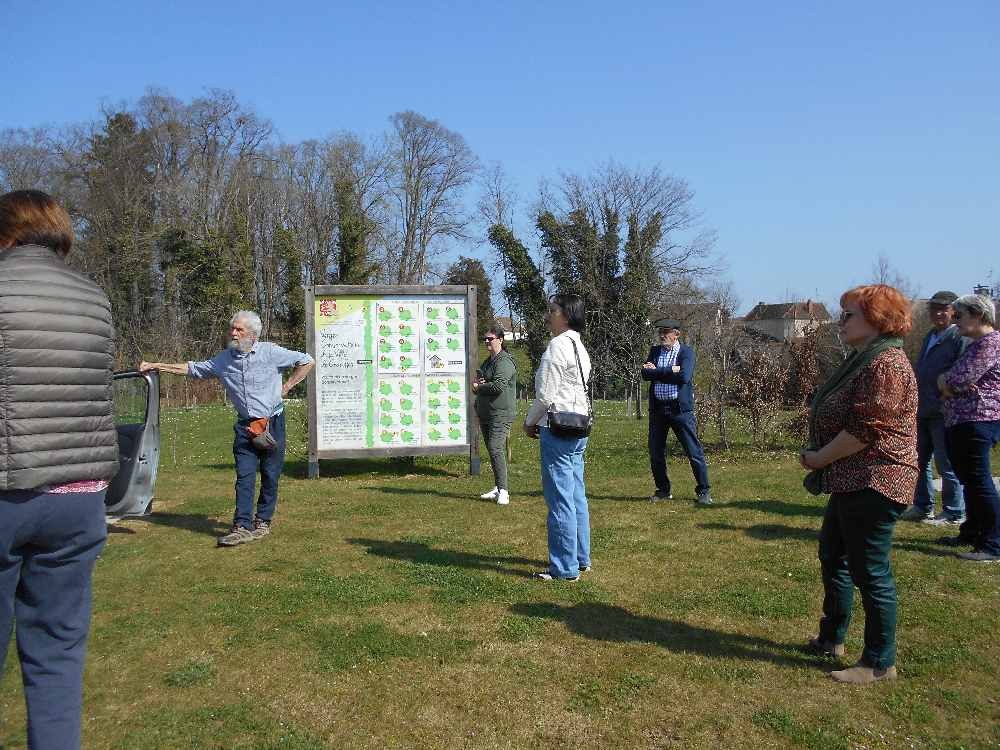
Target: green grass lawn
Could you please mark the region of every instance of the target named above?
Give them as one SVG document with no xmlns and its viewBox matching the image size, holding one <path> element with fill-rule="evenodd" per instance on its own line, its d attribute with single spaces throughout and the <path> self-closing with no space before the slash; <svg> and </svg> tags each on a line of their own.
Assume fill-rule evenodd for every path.
<svg viewBox="0 0 1000 750">
<path fill-rule="evenodd" d="M 643 423 L 619 415 L 620 405 L 602 404 L 586 458 L 595 569 L 576 584 L 535 582 L 528 576 L 546 564 L 545 521 L 536 444 L 518 432 L 513 438 L 512 503 L 506 508 L 475 499 L 493 482 L 467 476 L 467 459 L 458 456 L 410 461 L 323 462 L 321 480 L 307 480 L 301 404 L 293 404 L 289 455 L 273 534 L 265 540 L 233 549 L 216 549 L 215 540 L 232 516 L 231 412 L 221 405 L 166 412 L 155 515 L 114 526 L 95 574 L 94 612 L 85 687 L 84 746 L 88 748 L 714 748 L 745 747 L 860 748 L 983 748 L 1000 746 L 998 594 L 1000 567 L 963 563 L 934 541 L 942 532 L 919 524 L 898 525 L 894 558 L 900 597 L 899 682 L 862 688 L 837 685 L 825 675 L 834 666 L 799 650 L 815 631 L 822 596 L 815 542 L 825 501 L 805 494 L 792 444 L 757 453 L 744 445 L 729 453 L 709 452 L 715 507 L 695 507 L 691 473 L 682 455 L 670 459 L 676 501 L 652 505 Z M 16 655 L 11 647 L 0 686 L 0 748 L 24 748 L 24 714 Z M 860 654 L 862 617 L 859 609 L 847 643 L 850 657 Z"/>
</svg>

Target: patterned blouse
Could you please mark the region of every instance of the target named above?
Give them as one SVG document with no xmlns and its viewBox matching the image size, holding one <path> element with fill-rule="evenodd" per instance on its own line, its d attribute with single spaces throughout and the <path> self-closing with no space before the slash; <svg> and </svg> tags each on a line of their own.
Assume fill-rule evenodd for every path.
<svg viewBox="0 0 1000 750">
<path fill-rule="evenodd" d="M 853 379 L 824 401 L 817 412 L 816 431 L 818 446 L 827 445 L 842 429 L 867 445 L 865 449 L 831 463 L 823 473 L 823 491 L 843 493 L 871 489 L 900 504 L 912 504 L 918 475 L 916 448 L 917 387 L 912 367 L 901 348 L 892 348 L 881 353 L 868 365 L 860 370 Z"/>
<path fill-rule="evenodd" d="M 956 391 L 956 398 L 942 400 L 945 425 L 950 427 L 963 422 L 1000 421 L 1000 331 L 993 331 L 968 345 L 965 351 L 945 377 L 947 384 Z"/>
</svg>

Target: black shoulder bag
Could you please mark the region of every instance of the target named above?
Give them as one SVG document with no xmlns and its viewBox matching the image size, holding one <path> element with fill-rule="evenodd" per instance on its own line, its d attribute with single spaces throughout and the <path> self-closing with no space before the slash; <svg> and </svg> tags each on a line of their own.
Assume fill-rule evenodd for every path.
<svg viewBox="0 0 1000 750">
<path fill-rule="evenodd" d="M 549 430 L 554 434 L 561 437 L 578 439 L 589 436 L 594 422 L 592 411 L 591 398 L 587 381 L 583 378 L 582 367 L 575 341 L 570 339 L 573 346 L 578 368 L 587 398 L 588 404 L 588 414 L 581 414 L 574 412 L 556 411 L 550 406 L 547 413 Z"/>
</svg>

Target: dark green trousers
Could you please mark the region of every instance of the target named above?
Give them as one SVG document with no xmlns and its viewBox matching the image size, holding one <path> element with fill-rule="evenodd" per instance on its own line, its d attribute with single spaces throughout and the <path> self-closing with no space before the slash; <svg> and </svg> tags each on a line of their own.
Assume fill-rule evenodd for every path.
<svg viewBox="0 0 1000 750">
<path fill-rule="evenodd" d="M 895 665 L 896 652 L 895 637 L 897 613 L 897 594 L 890 562 L 891 542 L 896 521 L 906 506 L 894 502 L 874 490 L 866 489 L 849 493 L 835 493 L 831 495 L 820 532 L 819 551 L 824 588 L 823 615 L 821 619 L 819 636 L 822 640 L 836 644 L 843 644 L 851 618 L 854 586 L 860 590 L 865 614 L 864 647 L 861 660 L 866 666 L 882 669 Z"/>
<path fill-rule="evenodd" d="M 486 421 L 480 420 L 481 428 L 495 478 L 495 484 L 498 489 L 508 489 L 508 483 L 506 455 L 506 442 L 510 433 L 512 422 L 508 421 Z"/>
</svg>

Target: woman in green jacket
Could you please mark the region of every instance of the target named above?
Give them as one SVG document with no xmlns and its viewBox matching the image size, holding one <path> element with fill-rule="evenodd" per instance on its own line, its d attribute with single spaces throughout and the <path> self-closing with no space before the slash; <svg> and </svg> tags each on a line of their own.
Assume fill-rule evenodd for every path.
<svg viewBox="0 0 1000 750">
<path fill-rule="evenodd" d="M 473 386 L 476 399 L 475 405 L 495 478 L 495 487 L 480 496 L 484 500 L 495 500 L 500 505 L 507 505 L 509 501 L 506 458 L 506 442 L 516 415 L 516 369 L 514 359 L 504 348 L 504 329 L 495 324 L 487 329 L 484 339 L 490 354 L 481 366 Z"/>
</svg>

